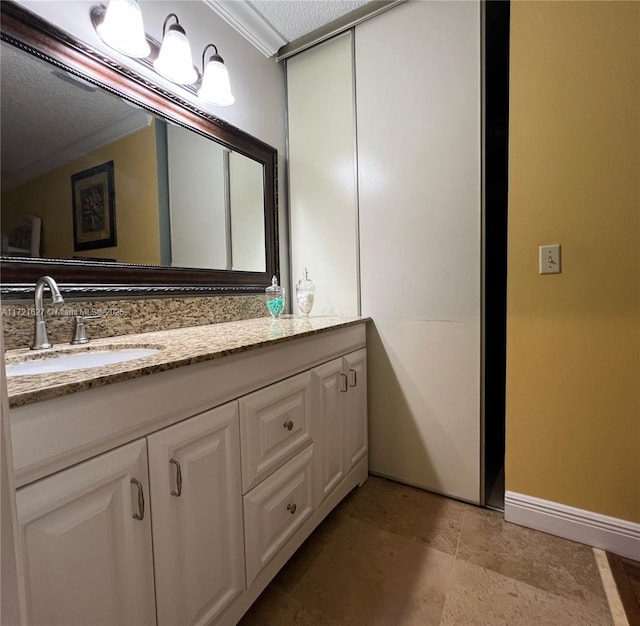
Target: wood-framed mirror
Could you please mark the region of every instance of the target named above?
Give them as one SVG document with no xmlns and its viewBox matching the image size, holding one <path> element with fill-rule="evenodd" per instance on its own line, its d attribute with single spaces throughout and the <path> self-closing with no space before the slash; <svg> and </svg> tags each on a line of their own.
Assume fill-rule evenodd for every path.
<svg viewBox="0 0 640 626">
<path fill-rule="evenodd" d="M 1 57 L 3 130 L 2 240 L 1 283 L 3 296 L 28 297 L 38 276 L 51 274 L 67 293 L 81 295 L 177 295 L 261 292 L 279 270 L 277 207 L 277 149 L 207 113 L 88 46 L 10 0 L 0 3 L 3 53 Z M 125 117 L 146 120 L 117 135 L 117 147 L 102 138 L 100 145 L 87 147 L 86 136 L 70 142 L 83 148 L 82 158 L 74 151 L 69 162 L 52 164 L 48 155 L 28 156 L 5 153 L 13 145 L 25 148 L 29 132 L 36 133 L 33 123 L 4 118 L 12 111 L 26 109 L 27 95 L 16 87 L 11 106 L 11 71 L 5 71 L 13 57 L 22 57 L 20 63 L 38 64 L 59 83 L 66 81 L 66 93 L 78 86 L 112 100 L 103 107 L 82 100 L 97 94 L 77 95 L 85 110 L 127 109 Z M 123 171 L 120 158 L 108 158 L 123 151 L 122 141 L 131 141 L 138 131 L 153 135 L 154 155 L 136 160 L 151 165 L 154 183 L 136 185 L 153 190 L 161 206 L 148 208 L 153 215 L 153 253 L 141 258 L 142 232 L 131 225 L 134 209 L 149 202 L 126 196 L 138 174 Z M 100 220 L 90 219 L 90 192 L 100 189 Z M 216 195 L 216 218 L 211 217 L 208 206 L 192 195 L 205 181 L 208 186 L 201 194 L 209 204 Z M 81 126 L 77 112 L 65 121 L 45 121 L 49 128 Z M 34 242 L 35 230 L 24 244 L 25 222 L 42 232 L 41 242 Z M 64 180 L 56 180 L 60 193 L 45 187 L 43 181 L 53 173 Z M 19 63 L 13 74 L 41 79 L 36 69 L 23 70 Z M 29 186 L 47 197 L 47 202 L 34 200 L 33 191 L 25 192 Z M 197 184 L 184 178 L 192 172 Z M 39 92 L 46 95 L 43 85 L 38 82 Z M 56 150 L 56 159 L 68 148 Z M 90 137 L 105 134 L 94 130 Z M 188 213 L 198 204 L 196 213 Z"/>
</svg>

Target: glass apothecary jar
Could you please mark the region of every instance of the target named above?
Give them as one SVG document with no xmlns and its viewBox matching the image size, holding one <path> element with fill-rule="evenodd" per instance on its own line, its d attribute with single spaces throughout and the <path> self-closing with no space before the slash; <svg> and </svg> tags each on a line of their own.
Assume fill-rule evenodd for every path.
<svg viewBox="0 0 640 626">
<path fill-rule="evenodd" d="M 266 305 L 271 315 L 274 319 L 278 318 L 283 311 L 285 306 L 285 291 L 284 287 L 278 285 L 278 280 L 276 276 L 273 276 L 271 285 L 265 289 Z"/>
<path fill-rule="evenodd" d="M 307 269 L 305 268 L 303 277 L 298 282 L 296 286 L 296 299 L 299 310 L 304 316 L 308 316 L 313 306 L 315 297 L 315 284 L 309 279 Z"/>
</svg>

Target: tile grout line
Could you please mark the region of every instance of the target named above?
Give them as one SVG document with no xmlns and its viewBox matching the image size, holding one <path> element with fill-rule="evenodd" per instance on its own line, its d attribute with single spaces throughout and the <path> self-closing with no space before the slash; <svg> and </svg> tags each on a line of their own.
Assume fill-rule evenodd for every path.
<svg viewBox="0 0 640 626">
<path fill-rule="evenodd" d="M 462 536 L 462 533 L 467 512 L 466 508 L 462 508 L 462 518 L 455 550 L 453 555 L 453 560 L 450 578 L 446 588 L 446 592 L 438 624 L 441 625 L 445 615 L 445 611 L 450 595 L 454 580 L 456 567 L 457 565 L 459 548 Z"/>
<path fill-rule="evenodd" d="M 450 594 L 453 587 L 458 558 L 454 554 L 451 570 L 450 578 L 448 582 L 439 620 L 438 625 L 442 625 L 445 615 L 445 611 L 450 598 Z"/>
<path fill-rule="evenodd" d="M 465 521 L 467 514 L 466 508 L 463 508 L 462 511 L 463 515 L 461 520 L 459 533 L 454 554 L 454 559 L 457 560 L 458 558 L 458 554 L 464 526 Z"/>
<path fill-rule="evenodd" d="M 617 586 L 613 578 L 605 552 L 598 548 L 593 547 L 593 552 L 605 593 L 612 618 L 614 626 L 630 626 L 618 592 Z"/>
</svg>

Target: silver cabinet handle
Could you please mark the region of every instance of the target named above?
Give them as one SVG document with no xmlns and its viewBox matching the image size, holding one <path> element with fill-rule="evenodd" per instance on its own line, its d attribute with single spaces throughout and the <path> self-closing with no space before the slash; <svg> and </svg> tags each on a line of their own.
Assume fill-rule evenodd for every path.
<svg viewBox="0 0 640 626">
<path fill-rule="evenodd" d="M 349 371 L 352 375 L 352 379 L 353 381 L 350 385 L 350 387 L 356 387 L 357 385 L 357 371 L 354 369 L 349 369 Z"/>
<path fill-rule="evenodd" d="M 348 379 L 346 374 L 342 373 L 340 373 L 341 380 L 343 384 L 343 388 L 340 389 L 341 392 L 347 392 L 348 388 Z"/>
<path fill-rule="evenodd" d="M 291 431 L 293 428 L 294 424 L 292 420 L 288 420 L 284 422 L 283 426 L 286 430 Z"/>
<path fill-rule="evenodd" d="M 138 513 L 133 513 L 133 518 L 137 520 L 144 520 L 145 506 L 144 499 L 143 488 L 142 484 L 137 480 L 135 478 L 131 478 L 130 483 L 136 485 L 138 492 Z"/>
<path fill-rule="evenodd" d="M 297 507 L 295 503 L 293 504 L 289 504 L 287 505 L 287 509 L 291 514 L 295 514 Z"/>
<path fill-rule="evenodd" d="M 171 490 L 171 495 L 176 497 L 180 497 L 182 493 L 182 476 L 181 467 L 178 461 L 173 458 L 170 458 L 169 463 L 176 466 L 176 484 L 177 490 Z"/>
</svg>

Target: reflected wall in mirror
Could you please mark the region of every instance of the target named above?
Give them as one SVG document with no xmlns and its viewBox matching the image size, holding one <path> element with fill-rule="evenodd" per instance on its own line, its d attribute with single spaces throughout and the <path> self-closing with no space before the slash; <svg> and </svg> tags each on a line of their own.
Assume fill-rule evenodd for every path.
<svg viewBox="0 0 640 626">
<path fill-rule="evenodd" d="M 143 90 L 131 70 L 103 66 L 104 57 L 92 58 L 90 50 L 70 53 L 59 32 L 13 3 L 2 3 L 2 44 L 0 63 L 2 85 L 0 110 L 2 127 L 1 206 L 3 284 L 33 280 L 33 275 L 47 272 L 75 284 L 95 274 L 94 282 L 122 284 L 131 291 L 142 285 L 174 286 L 186 290 L 259 291 L 277 271 L 276 154 L 274 149 L 146 83 Z M 108 162 L 113 162 L 113 175 L 116 245 L 80 251 L 74 248 L 72 176 Z M 26 225 L 32 217 L 39 218 L 39 248 L 33 245 Z M 44 39 L 32 26 L 54 36 Z M 105 209 L 98 204 L 87 209 L 99 213 Z M 161 116 L 158 105 L 168 104 Z"/>
<path fill-rule="evenodd" d="M 263 167 L 259 163 L 182 128 L 159 123 L 156 127 L 156 133 L 166 137 L 166 149 L 160 149 L 160 158 L 163 162 L 166 154 L 167 175 L 158 177 L 161 190 L 167 189 L 169 210 L 168 218 L 170 237 L 160 236 L 161 263 L 175 266 L 222 269 L 265 271 L 263 188 Z"/>
</svg>

